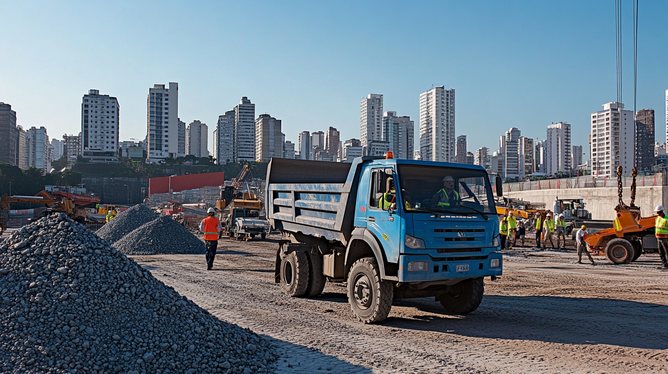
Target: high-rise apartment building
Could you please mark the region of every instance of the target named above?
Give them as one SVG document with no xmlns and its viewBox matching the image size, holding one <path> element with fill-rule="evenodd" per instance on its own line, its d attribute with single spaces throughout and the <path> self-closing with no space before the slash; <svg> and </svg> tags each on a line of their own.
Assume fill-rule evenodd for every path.
<svg viewBox="0 0 668 374">
<path fill-rule="evenodd" d="M 82 156 L 92 162 L 113 162 L 118 161 L 119 135 L 119 123 L 120 107 L 117 98 L 106 95 L 101 95 L 97 89 L 90 89 L 88 93 L 83 96 L 81 107 L 81 132 L 82 136 L 81 140 Z"/>
<path fill-rule="evenodd" d="M 501 139 L 500 143 L 503 157 L 503 175 L 504 179 L 520 178 L 519 138 L 521 137 L 521 131 L 513 126 L 505 134 Z"/>
<path fill-rule="evenodd" d="M 217 164 L 222 165 L 234 162 L 234 148 L 235 144 L 234 140 L 235 118 L 235 110 L 230 110 L 219 116 L 217 124 L 217 132 L 214 137 L 214 141 L 217 145 L 216 151 L 214 154 L 217 160 Z"/>
<path fill-rule="evenodd" d="M 420 142 L 420 151 L 422 160 L 447 162 L 453 162 L 455 158 L 455 89 L 445 89 L 443 85 L 427 91 L 420 94 L 420 115 L 419 120 Z"/>
<path fill-rule="evenodd" d="M 11 165 L 18 166 L 18 132 L 16 124 L 16 112 L 11 109 L 11 105 L 6 103 L 0 102 L 0 162 L 8 163 Z"/>
<path fill-rule="evenodd" d="M 17 125 L 17 166 L 22 170 L 26 170 L 28 167 L 28 154 L 27 135 L 25 130 L 19 125 Z"/>
<path fill-rule="evenodd" d="M 199 120 L 195 120 L 189 124 L 186 129 L 185 146 L 187 155 L 193 155 L 199 158 L 209 156 L 208 149 L 208 126 Z"/>
<path fill-rule="evenodd" d="M 180 157 L 186 155 L 187 151 L 186 144 L 186 135 L 187 127 L 184 121 L 180 120 L 180 117 L 178 120 L 178 132 L 177 151 L 177 155 Z"/>
<path fill-rule="evenodd" d="M 234 158 L 235 162 L 246 161 L 255 161 L 256 154 L 255 145 L 255 105 L 246 97 L 242 97 L 240 103 L 234 108 L 235 116 L 235 124 L 234 135 L 235 143 Z"/>
<path fill-rule="evenodd" d="M 367 156 L 371 156 L 382 157 L 386 155 L 390 150 L 390 143 L 386 141 L 370 141 L 367 146 L 365 150 Z"/>
<path fill-rule="evenodd" d="M 361 140 L 353 138 L 345 141 L 342 147 L 342 152 L 341 161 L 344 162 L 351 163 L 355 158 L 363 156 L 363 149 L 361 145 Z"/>
<path fill-rule="evenodd" d="M 46 128 L 42 127 L 38 128 L 32 127 L 26 133 L 26 137 L 28 160 L 28 167 L 35 167 L 33 168 L 41 169 L 43 174 L 49 173 L 51 168 L 51 163 L 49 156 L 50 143 Z"/>
<path fill-rule="evenodd" d="M 311 133 L 311 160 L 318 160 L 315 156 L 318 152 L 325 150 L 325 133 L 323 131 L 319 131 Z"/>
<path fill-rule="evenodd" d="M 81 155 L 81 144 L 80 135 L 71 135 L 63 134 L 63 152 L 66 157 L 66 167 L 72 168 L 75 164 L 79 155 Z"/>
<path fill-rule="evenodd" d="M 147 99 L 147 140 L 148 154 L 147 161 L 153 163 L 158 162 L 167 158 L 175 158 L 185 155 L 185 123 L 182 124 L 183 130 L 180 129 L 180 121 L 178 115 L 178 83 L 170 82 L 167 89 L 164 84 L 155 84 L 154 87 L 149 89 L 149 93 Z"/>
<path fill-rule="evenodd" d="M 360 108 L 360 129 L 361 143 L 363 148 L 366 148 L 370 141 L 381 140 L 383 105 L 383 94 L 369 94 L 366 98 L 361 101 Z"/>
<path fill-rule="evenodd" d="M 337 129 L 330 126 L 325 134 L 325 151 L 335 159 L 335 160 L 339 158 L 340 154 L 339 155 L 341 145 L 340 140 L 340 133 Z"/>
<path fill-rule="evenodd" d="M 572 160 L 571 167 L 575 169 L 579 166 L 583 164 L 583 149 L 581 145 L 573 145 L 572 148 Z"/>
<path fill-rule="evenodd" d="M 489 171 L 491 166 L 490 154 L 489 153 L 489 148 L 485 147 L 482 147 L 477 149 L 475 154 L 474 157 L 474 164 L 477 165 L 483 166 L 485 169 Z"/>
<path fill-rule="evenodd" d="M 51 146 L 53 150 L 52 161 L 58 160 L 62 157 L 63 153 L 63 144 L 61 140 L 57 139 L 53 138 L 55 139 L 51 139 Z"/>
<path fill-rule="evenodd" d="M 545 159 L 546 175 L 553 175 L 559 172 L 568 172 L 572 169 L 571 144 L 571 125 L 567 123 L 559 122 L 551 124 L 547 128 L 547 136 L 544 144 L 545 150 Z"/>
<path fill-rule="evenodd" d="M 467 136 L 465 135 L 461 135 L 457 137 L 456 142 L 456 151 L 455 162 L 458 163 L 466 163 L 467 143 Z"/>
<path fill-rule="evenodd" d="M 305 160 L 311 160 L 313 159 L 311 155 L 312 150 L 311 143 L 311 137 L 309 131 L 302 131 L 299 135 L 299 151 L 300 159 Z"/>
<path fill-rule="evenodd" d="M 381 139 L 389 144 L 389 151 L 393 151 L 393 157 L 399 159 L 413 159 L 414 149 L 414 122 L 407 116 L 398 117 L 394 111 L 389 111 L 384 113 L 382 121 L 382 134 Z"/>
<path fill-rule="evenodd" d="M 654 109 L 644 109 L 638 111 L 636 114 L 636 126 L 635 165 L 639 171 L 644 171 L 653 170 L 655 163 L 654 149 L 655 135 L 655 124 Z"/>
<path fill-rule="evenodd" d="M 268 114 L 262 114 L 256 119 L 255 126 L 255 133 L 256 137 L 255 144 L 256 152 L 255 159 L 259 162 L 269 162 L 271 158 L 283 158 L 283 135 L 281 131 L 282 124 L 280 120 L 273 117 Z"/>
<path fill-rule="evenodd" d="M 518 139 L 519 165 L 519 179 L 521 180 L 526 177 L 527 177 L 534 173 L 534 144 L 533 139 L 526 137 L 522 136 Z"/>
<path fill-rule="evenodd" d="M 467 152 L 466 159 L 466 164 L 471 165 L 475 164 L 474 163 L 475 157 L 473 153 L 471 152 Z"/>
<path fill-rule="evenodd" d="M 283 147 L 283 158 L 290 159 L 294 159 L 295 157 L 295 144 L 288 140 L 284 142 Z"/>
<path fill-rule="evenodd" d="M 624 104 L 617 102 L 610 102 L 603 105 L 603 110 L 592 114 L 591 117 L 591 159 L 592 175 L 612 177 L 616 175 L 616 170 L 617 166 L 622 166 L 624 172 L 630 172 L 634 166 L 635 154 L 635 132 L 633 116 L 633 112 L 628 110 L 624 110 Z"/>
</svg>

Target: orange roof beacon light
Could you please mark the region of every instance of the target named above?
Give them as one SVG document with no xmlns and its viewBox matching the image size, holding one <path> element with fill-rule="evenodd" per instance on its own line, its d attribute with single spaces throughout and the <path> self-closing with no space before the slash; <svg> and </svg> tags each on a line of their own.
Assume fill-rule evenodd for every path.
<svg viewBox="0 0 668 374">
<path fill-rule="evenodd" d="M 385 159 L 393 159 L 393 153 L 392 151 L 388 151 L 387 153 L 386 151 L 386 155 Z"/>
</svg>

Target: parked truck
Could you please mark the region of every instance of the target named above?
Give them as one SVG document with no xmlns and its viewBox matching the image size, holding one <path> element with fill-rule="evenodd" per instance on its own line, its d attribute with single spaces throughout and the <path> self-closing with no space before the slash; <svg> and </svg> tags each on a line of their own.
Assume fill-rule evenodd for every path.
<svg viewBox="0 0 668 374">
<path fill-rule="evenodd" d="M 290 297 L 315 297 L 322 293 L 326 281 L 347 282 L 348 301 L 356 317 L 364 323 L 380 322 L 387 317 L 394 299 L 433 297 L 451 314 L 465 314 L 476 310 L 483 298 L 485 276 L 494 279 L 502 274 L 502 256 L 499 252 L 499 223 L 490 181 L 484 169 L 480 166 L 422 161 L 361 157 L 350 163 L 338 163 L 274 158 L 269 163 L 266 182 L 266 214 L 272 228 L 283 233 L 276 254 L 275 280 Z M 440 204 L 434 200 L 443 187 L 446 176 L 455 180 L 455 201 Z M 502 195 L 501 180 L 496 177 L 497 195 Z"/>
</svg>

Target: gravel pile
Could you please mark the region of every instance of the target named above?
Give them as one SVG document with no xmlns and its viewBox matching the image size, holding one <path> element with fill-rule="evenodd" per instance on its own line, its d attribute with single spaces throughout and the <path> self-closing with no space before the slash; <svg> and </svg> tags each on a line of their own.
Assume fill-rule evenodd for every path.
<svg viewBox="0 0 668 374">
<path fill-rule="evenodd" d="M 125 254 L 140 255 L 167 254 L 204 254 L 206 250 L 203 241 L 201 240 L 169 216 L 160 216 L 160 217 L 141 226 L 114 243 L 113 247 Z"/>
<path fill-rule="evenodd" d="M 267 339 L 234 325 L 222 322 L 156 279 L 148 272 L 87 229 L 61 213 L 40 220 L 18 230 L 0 245 L 0 372 L 86 373 L 254 373 L 270 371 L 270 365 L 275 359 L 272 346 Z"/>
<path fill-rule="evenodd" d="M 112 244 L 139 227 L 159 217 L 158 215 L 143 204 L 138 204 L 123 212 L 119 213 L 116 217 L 96 231 L 96 234 L 101 238 L 106 240 Z"/>
</svg>

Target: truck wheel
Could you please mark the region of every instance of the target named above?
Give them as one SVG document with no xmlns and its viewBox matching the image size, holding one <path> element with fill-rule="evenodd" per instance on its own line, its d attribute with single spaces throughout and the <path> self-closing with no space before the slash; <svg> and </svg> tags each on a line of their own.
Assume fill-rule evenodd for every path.
<svg viewBox="0 0 668 374">
<path fill-rule="evenodd" d="M 628 240 L 621 238 L 617 238 L 609 241 L 607 245 L 605 250 L 606 256 L 613 264 L 626 264 L 631 262 L 633 258 L 634 254 L 634 250 L 632 244 Z"/>
<path fill-rule="evenodd" d="M 307 255 L 306 253 L 299 251 L 295 251 L 286 255 L 281 261 L 280 276 L 280 282 L 284 291 L 288 296 L 295 297 L 303 296 L 306 292 L 309 282 L 309 265 Z"/>
<path fill-rule="evenodd" d="M 360 321 L 364 323 L 374 323 L 384 320 L 389 314 L 392 305 L 393 297 L 393 286 L 391 282 L 381 280 L 377 262 L 375 258 L 369 257 L 358 259 L 353 265 L 349 273 L 347 285 L 348 299 L 353 312 Z"/>
<path fill-rule="evenodd" d="M 315 255 L 308 252 L 307 254 L 309 262 L 309 279 L 308 286 L 306 291 L 305 296 L 310 298 L 319 296 L 322 292 L 325 286 L 326 280 L 325 276 L 323 274 L 323 256 L 319 254 Z"/>
<path fill-rule="evenodd" d="M 634 254 L 632 260 L 632 262 L 635 261 L 639 258 L 643 251 L 643 248 L 641 243 L 637 241 L 633 241 L 632 244 L 634 250 Z"/>
<path fill-rule="evenodd" d="M 484 281 L 482 277 L 467 279 L 452 286 L 450 292 L 437 298 L 447 313 L 452 314 L 461 315 L 470 313 L 476 310 L 482 301 L 484 293 Z"/>
</svg>

